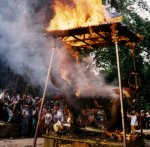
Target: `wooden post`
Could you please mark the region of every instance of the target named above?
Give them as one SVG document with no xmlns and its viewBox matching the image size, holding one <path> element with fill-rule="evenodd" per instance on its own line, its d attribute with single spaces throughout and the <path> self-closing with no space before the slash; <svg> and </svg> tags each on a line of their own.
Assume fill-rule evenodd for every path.
<svg viewBox="0 0 150 147">
<path fill-rule="evenodd" d="M 126 147 L 126 136 L 125 125 L 124 116 L 123 101 L 122 89 L 121 82 L 120 67 L 119 57 L 118 48 L 118 44 L 119 43 L 115 42 L 116 54 L 117 63 L 118 75 L 119 86 L 120 96 L 121 111 L 122 118 L 122 122 L 123 136 L 124 147 Z"/>
<path fill-rule="evenodd" d="M 38 131 L 40 120 L 40 118 L 42 111 L 45 98 L 48 85 L 49 77 L 52 65 L 53 58 L 54 54 L 54 48 L 52 48 L 51 57 L 50 57 L 48 70 L 46 79 L 45 84 L 43 95 L 41 101 L 42 99 L 39 112 L 38 116 L 38 120 L 35 133 L 33 143 L 33 147 L 36 147 L 36 144 Z"/>
<path fill-rule="evenodd" d="M 123 137 L 123 143 L 124 147 L 126 147 L 126 132 L 125 127 L 124 114 L 123 101 L 122 88 L 121 81 L 120 66 L 119 58 L 118 43 L 118 39 L 119 41 L 118 34 L 118 30 L 116 28 L 116 24 L 112 24 L 111 28 L 112 34 L 111 33 L 112 37 L 112 41 L 114 42 L 116 51 L 117 68 L 118 72 L 119 89 L 120 95 L 121 112 L 122 120 Z"/>
</svg>

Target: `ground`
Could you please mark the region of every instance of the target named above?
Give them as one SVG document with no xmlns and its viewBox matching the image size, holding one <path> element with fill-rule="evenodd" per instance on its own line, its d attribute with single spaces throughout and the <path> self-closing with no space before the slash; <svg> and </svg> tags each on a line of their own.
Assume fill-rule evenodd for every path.
<svg viewBox="0 0 150 147">
<path fill-rule="evenodd" d="M 0 140 L 0 147 L 32 147 L 33 143 L 33 138 L 27 138 L 25 139 L 4 139 Z M 38 138 L 37 143 L 37 147 L 43 147 L 44 145 L 44 139 L 42 138 Z"/>
<path fill-rule="evenodd" d="M 143 129 L 143 132 L 145 136 L 144 139 L 145 137 L 144 141 L 145 143 L 145 147 L 150 147 L 150 129 Z M 137 130 L 138 133 L 142 132 L 140 131 L 142 130 Z"/>
<path fill-rule="evenodd" d="M 22 139 L 0 139 L 0 147 L 32 147 L 33 143 L 33 138 L 26 138 Z M 42 138 L 38 138 L 37 143 L 37 147 L 43 147 L 44 145 L 44 139 Z M 145 147 L 150 147 L 150 139 L 149 137 L 145 139 Z M 150 136 L 150 128 L 149 130 L 145 130 L 144 128 L 143 132 L 145 135 L 146 136 Z M 140 132 L 140 130 L 137 130 L 137 132 Z"/>
</svg>

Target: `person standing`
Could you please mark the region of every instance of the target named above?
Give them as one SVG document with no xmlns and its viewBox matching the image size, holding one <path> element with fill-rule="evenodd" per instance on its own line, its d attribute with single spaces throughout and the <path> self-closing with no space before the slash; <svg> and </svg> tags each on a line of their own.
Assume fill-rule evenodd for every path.
<svg viewBox="0 0 150 147">
<path fill-rule="evenodd" d="M 146 112 L 145 116 L 146 124 L 146 129 L 149 129 L 150 127 L 150 116 L 149 112 Z"/>
<path fill-rule="evenodd" d="M 45 125 L 44 123 L 45 127 L 44 125 L 45 129 L 45 133 L 48 135 L 52 126 L 51 127 L 52 115 L 50 111 L 51 110 L 47 110 L 45 117 Z"/>
<path fill-rule="evenodd" d="M 131 133 L 134 134 L 136 129 L 138 126 L 138 119 L 136 111 L 132 111 L 132 113 L 130 117 L 131 117 Z"/>
<path fill-rule="evenodd" d="M 29 110 L 28 105 L 24 105 L 23 109 L 22 110 L 22 114 L 21 127 L 21 136 L 23 137 L 27 137 L 29 129 L 29 118 L 30 114 L 29 116 Z"/>
</svg>

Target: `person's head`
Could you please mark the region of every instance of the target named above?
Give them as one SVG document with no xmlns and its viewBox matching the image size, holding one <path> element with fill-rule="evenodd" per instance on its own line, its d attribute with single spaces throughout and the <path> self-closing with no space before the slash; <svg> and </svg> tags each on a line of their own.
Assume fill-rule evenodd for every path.
<svg viewBox="0 0 150 147">
<path fill-rule="evenodd" d="M 23 99 L 27 99 L 25 98 L 27 97 L 24 93 L 23 98 Z"/>
<path fill-rule="evenodd" d="M 133 115 L 135 115 L 136 111 L 134 110 L 132 110 L 131 113 Z"/>
<path fill-rule="evenodd" d="M 29 95 L 27 95 L 27 99 L 30 99 L 32 97 Z"/>
<path fill-rule="evenodd" d="M 57 101 L 54 105 L 53 109 L 56 110 L 60 109 L 59 108 L 59 103 Z"/>
<path fill-rule="evenodd" d="M 49 109 L 47 109 L 47 113 L 51 113 L 51 110 Z"/>
<path fill-rule="evenodd" d="M 138 116 L 139 116 L 139 114 L 136 110 L 135 115 Z"/>
<path fill-rule="evenodd" d="M 146 116 L 149 116 L 149 112 L 146 112 Z"/>
<path fill-rule="evenodd" d="M 140 113 L 143 114 L 145 113 L 144 110 L 141 110 Z"/>
<path fill-rule="evenodd" d="M 25 109 L 28 109 L 29 107 L 26 103 L 24 106 Z"/>
</svg>

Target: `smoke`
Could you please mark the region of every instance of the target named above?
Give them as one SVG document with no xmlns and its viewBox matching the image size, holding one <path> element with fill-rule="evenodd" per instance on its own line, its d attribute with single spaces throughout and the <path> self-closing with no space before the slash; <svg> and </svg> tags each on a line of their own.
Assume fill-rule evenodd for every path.
<svg viewBox="0 0 150 147">
<path fill-rule="evenodd" d="M 23 0 L 22 1 L 16 0 L 1 0 L 0 5 L 0 55 L 7 61 L 9 66 L 13 70 L 17 73 L 25 76 L 30 77 L 31 82 L 35 84 L 43 84 L 43 77 L 45 77 L 47 70 L 47 64 L 46 64 L 50 54 L 49 53 L 49 49 L 51 48 L 51 44 L 49 40 L 47 40 L 46 36 L 45 38 L 43 33 L 41 33 L 42 29 L 42 25 L 38 24 L 38 25 L 33 22 L 32 18 L 34 14 L 31 8 L 30 3 L 26 3 L 29 1 Z"/>
<path fill-rule="evenodd" d="M 54 85 L 60 89 L 69 97 L 70 97 L 72 93 L 76 95 L 76 97 L 81 97 L 85 98 L 90 97 L 110 97 L 108 98 L 116 97 L 116 95 L 114 92 L 114 87 L 106 84 L 104 78 L 105 77 L 101 74 L 96 72 L 96 65 L 94 64 L 94 60 L 90 57 L 83 58 L 81 62 L 80 63 L 76 63 L 69 55 L 67 50 L 61 45 L 57 50 L 56 48 L 55 57 L 55 64 L 53 64 L 53 68 L 52 72 L 51 79 Z"/>
<path fill-rule="evenodd" d="M 39 11 L 34 11 L 33 4 L 38 6 L 38 1 L 16 0 L 1 0 L 0 5 L 0 56 L 6 60 L 10 68 L 15 72 L 23 76 L 28 77 L 31 83 L 35 85 L 39 85 L 43 87 L 46 77 L 48 66 L 49 61 L 51 53 L 51 48 L 57 43 L 57 49 L 55 49 L 55 54 L 53 62 L 52 73 L 50 77 L 51 81 L 50 85 L 51 93 L 54 89 L 63 92 L 69 97 L 73 93 L 84 97 L 87 96 L 112 96 L 113 92 L 111 87 L 107 86 L 104 81 L 103 77 L 97 76 L 92 72 L 88 71 L 86 63 L 77 64 L 69 57 L 67 52 L 60 42 L 57 41 L 52 38 L 46 38 L 43 32 L 45 26 L 43 22 L 45 19 L 45 14 L 46 10 L 44 8 Z"/>
</svg>

